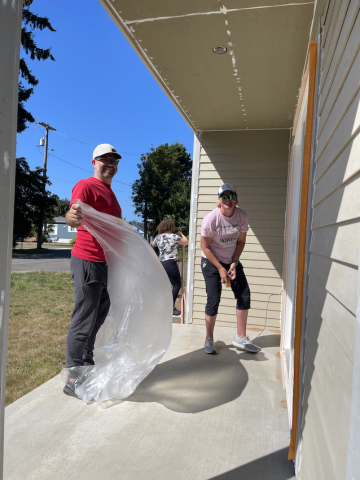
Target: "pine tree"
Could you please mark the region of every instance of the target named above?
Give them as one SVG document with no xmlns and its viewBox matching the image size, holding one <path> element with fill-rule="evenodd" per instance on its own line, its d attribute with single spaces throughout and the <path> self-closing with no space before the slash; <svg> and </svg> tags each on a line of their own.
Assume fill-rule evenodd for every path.
<svg viewBox="0 0 360 480">
<path fill-rule="evenodd" d="M 56 60 L 51 53 L 51 48 L 46 49 L 38 48 L 35 39 L 35 28 L 41 31 L 46 28 L 53 32 L 57 31 L 51 25 L 47 17 L 42 17 L 31 12 L 29 9 L 34 0 L 24 0 L 24 4 L 22 17 L 23 23 L 21 37 L 21 44 L 26 54 L 29 55 L 31 60 L 45 60 L 49 58 L 54 61 Z M 33 123 L 35 120 L 31 113 L 25 109 L 24 104 L 34 92 L 34 88 L 39 82 L 27 65 L 24 58 L 21 58 L 19 67 L 20 71 L 20 76 L 29 84 L 28 88 L 19 80 L 18 97 L 18 117 L 17 132 L 21 133 L 28 127 L 27 123 Z"/>
<path fill-rule="evenodd" d="M 37 166 L 35 170 L 31 170 L 24 157 L 16 159 L 16 177 L 15 194 L 14 217 L 13 242 L 14 246 L 18 240 L 23 239 L 31 235 L 36 236 L 38 223 L 43 221 L 44 225 L 44 235 L 48 234 L 48 225 L 53 223 L 54 218 L 56 214 L 57 202 L 53 196 L 50 197 L 50 192 L 44 189 L 44 184 L 43 169 Z M 52 185 L 47 176 L 45 177 L 45 185 Z"/>
</svg>

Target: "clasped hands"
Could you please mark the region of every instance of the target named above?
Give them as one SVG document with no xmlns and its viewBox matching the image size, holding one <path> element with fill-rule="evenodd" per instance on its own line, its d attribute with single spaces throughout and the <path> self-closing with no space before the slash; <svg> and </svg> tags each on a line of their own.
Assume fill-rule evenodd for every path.
<svg viewBox="0 0 360 480">
<path fill-rule="evenodd" d="M 230 280 L 234 280 L 236 277 L 236 264 L 234 263 L 232 263 L 228 271 L 223 267 L 220 270 L 219 268 L 219 272 L 222 284 L 226 284 L 227 282 L 227 277 L 231 278 L 230 279 Z"/>
</svg>

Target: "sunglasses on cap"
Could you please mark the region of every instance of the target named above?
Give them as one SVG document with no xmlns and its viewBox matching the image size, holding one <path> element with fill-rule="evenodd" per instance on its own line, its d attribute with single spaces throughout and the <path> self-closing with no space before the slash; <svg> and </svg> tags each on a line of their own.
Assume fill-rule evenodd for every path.
<svg viewBox="0 0 360 480">
<path fill-rule="evenodd" d="M 236 196 L 235 194 L 223 194 L 218 197 L 223 200 L 224 200 L 228 199 L 233 200 L 237 197 Z"/>
</svg>

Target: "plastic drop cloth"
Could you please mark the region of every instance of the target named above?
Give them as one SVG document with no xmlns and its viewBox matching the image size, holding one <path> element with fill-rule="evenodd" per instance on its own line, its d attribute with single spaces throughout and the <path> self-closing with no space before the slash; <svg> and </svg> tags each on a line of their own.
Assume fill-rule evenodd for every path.
<svg viewBox="0 0 360 480">
<path fill-rule="evenodd" d="M 65 382 L 70 378 L 79 377 L 82 384 L 76 389 L 76 393 L 85 403 L 124 399 L 133 393 L 138 385 L 155 367 L 169 347 L 171 341 L 173 308 L 172 293 L 168 277 L 152 248 L 136 230 L 123 220 L 97 211 L 78 200 L 84 214 L 82 225 L 97 239 L 104 251 L 108 267 L 108 291 L 110 296 L 111 306 L 108 316 L 98 333 L 94 353 L 95 366 L 73 367 L 62 370 L 62 377 Z"/>
</svg>

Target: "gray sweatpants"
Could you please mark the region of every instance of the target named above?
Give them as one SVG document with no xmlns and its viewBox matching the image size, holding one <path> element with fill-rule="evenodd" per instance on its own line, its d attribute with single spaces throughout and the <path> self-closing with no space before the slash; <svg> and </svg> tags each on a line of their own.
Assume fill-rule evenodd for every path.
<svg viewBox="0 0 360 480">
<path fill-rule="evenodd" d="M 94 364 L 93 357 L 93 353 L 96 335 L 106 318 L 110 307 L 110 299 L 107 290 L 107 281 L 108 271 L 106 262 L 93 262 L 80 259 L 72 255 L 71 258 L 71 271 L 74 283 L 74 308 L 70 325 L 67 336 L 66 359 L 66 365 L 68 368 L 77 366 L 90 365 Z"/>
</svg>

